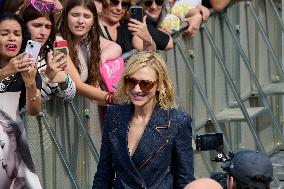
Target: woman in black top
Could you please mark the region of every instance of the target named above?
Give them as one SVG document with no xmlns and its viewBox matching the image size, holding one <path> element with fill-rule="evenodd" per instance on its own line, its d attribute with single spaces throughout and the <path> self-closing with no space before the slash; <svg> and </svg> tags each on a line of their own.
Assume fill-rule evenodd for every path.
<svg viewBox="0 0 284 189">
<path fill-rule="evenodd" d="M 147 20 L 146 21 L 148 29 L 155 43 L 158 50 L 167 50 L 173 48 L 173 41 L 170 35 L 166 32 L 161 29 L 160 28 L 160 24 L 164 17 L 166 13 L 166 1 L 164 0 L 142 0 L 139 4 L 141 3 L 142 7 L 143 5 L 144 12 L 147 16 Z M 129 26 L 133 26 L 131 25 L 129 24 Z"/>
<path fill-rule="evenodd" d="M 21 20 L 15 14 L 9 13 L 4 13 L 0 15 L 0 109 L 6 113 L 16 124 L 19 134 L 16 139 L 21 141 L 21 145 L 17 146 L 17 149 L 11 149 L 14 150 L 20 150 L 23 161 L 30 171 L 34 173 L 35 171 L 34 165 L 31 156 L 26 139 L 25 128 L 21 119 L 19 111 L 21 109 L 25 106 L 27 114 L 36 115 L 41 111 L 41 98 L 40 94 L 41 84 L 41 79 L 37 71 L 34 61 L 30 55 L 23 53 L 19 54 L 23 42 L 23 29 Z M 11 179 L 19 173 L 16 172 L 10 172 L 8 168 L 6 170 L 7 174 Z M 37 176 L 35 175 L 34 179 L 39 183 Z M 41 188 L 40 183 L 38 186 L 32 188 Z M 0 117 L 1 121 L 4 120 Z"/>
<path fill-rule="evenodd" d="M 26 105 L 26 109 L 28 114 L 32 115 L 36 115 L 40 112 L 41 108 L 41 100 L 40 96 L 41 80 L 34 63 L 32 58 L 27 55 L 23 54 L 18 54 L 22 46 L 23 38 L 23 32 L 21 22 L 19 18 L 15 15 L 11 13 L 5 13 L 0 16 L 0 69 L 0 92 L 3 97 L 3 93 L 12 92 L 20 92 L 19 101 L 19 110 Z"/>
<path fill-rule="evenodd" d="M 134 48 L 138 50 L 156 50 L 156 46 L 147 28 L 145 17 L 143 23 L 135 20 L 131 29 L 128 26 L 125 18 L 126 14 L 129 9 L 131 5 L 131 0 L 107 0 L 108 3 L 102 4 L 102 13 L 99 18 L 100 23 L 103 36 L 108 39 L 114 41 L 120 45 L 122 49 L 122 53 L 128 52 Z"/>
</svg>

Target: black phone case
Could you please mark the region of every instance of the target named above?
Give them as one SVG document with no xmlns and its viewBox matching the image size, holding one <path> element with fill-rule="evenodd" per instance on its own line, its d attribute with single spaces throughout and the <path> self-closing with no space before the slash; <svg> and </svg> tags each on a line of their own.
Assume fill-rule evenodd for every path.
<svg viewBox="0 0 284 189">
<path fill-rule="evenodd" d="M 144 17 L 143 8 L 141 7 L 136 6 L 138 7 L 132 7 L 130 8 L 130 12 L 131 18 L 137 20 L 141 22 L 143 22 L 143 15 Z"/>
</svg>

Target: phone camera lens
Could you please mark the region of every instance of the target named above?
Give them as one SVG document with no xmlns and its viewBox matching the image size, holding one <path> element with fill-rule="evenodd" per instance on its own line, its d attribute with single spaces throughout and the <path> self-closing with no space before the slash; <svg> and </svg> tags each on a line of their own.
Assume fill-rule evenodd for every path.
<svg viewBox="0 0 284 189">
<path fill-rule="evenodd" d="M 134 14 L 136 13 L 136 9 L 131 9 L 131 13 Z"/>
<path fill-rule="evenodd" d="M 32 43 L 31 44 L 30 40 L 28 44 L 31 45 Z"/>
<path fill-rule="evenodd" d="M 33 45 L 31 45 L 31 48 L 33 48 Z"/>
</svg>

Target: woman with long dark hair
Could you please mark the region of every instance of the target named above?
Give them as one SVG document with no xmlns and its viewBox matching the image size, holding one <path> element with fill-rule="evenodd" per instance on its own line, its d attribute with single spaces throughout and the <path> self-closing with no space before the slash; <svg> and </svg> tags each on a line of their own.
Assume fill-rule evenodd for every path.
<svg viewBox="0 0 284 189">
<path fill-rule="evenodd" d="M 12 13 L 4 13 L 0 15 L 0 109 L 10 116 L 13 121 L 17 123 L 17 127 L 20 132 L 19 140 L 21 140 L 21 144 L 19 150 L 25 152 L 21 154 L 24 161 L 31 171 L 34 172 L 34 167 L 33 163 L 26 139 L 25 127 L 21 119 L 20 110 L 25 107 L 26 111 L 29 115 L 37 115 L 41 109 L 41 98 L 40 94 L 41 84 L 41 79 L 38 73 L 33 59 L 27 54 L 23 53 L 19 54 L 24 47 L 25 42 L 24 35 L 25 31 L 20 18 L 16 15 Z M 12 171 L 12 176 L 16 173 Z M 10 174 L 10 171 L 6 173 Z M 34 188 L 40 188 L 39 186 Z"/>
<path fill-rule="evenodd" d="M 95 5 L 92 0 L 67 0 L 64 5 L 60 27 L 60 33 L 64 39 L 68 41 L 69 57 L 68 56 L 66 71 L 72 78 L 76 85 L 76 90 L 79 95 L 85 96 L 90 99 L 98 102 L 104 104 L 113 102 L 112 94 L 100 89 L 101 80 L 99 70 L 100 63 L 114 59 L 121 55 L 121 48 L 115 43 L 100 37 L 99 32 L 98 19 Z"/>
<path fill-rule="evenodd" d="M 53 51 L 52 47 L 55 40 L 56 29 L 53 11 L 54 7 L 48 6 L 42 2 L 40 6 L 31 1 L 29 5 L 21 11 L 21 15 L 24 21 L 24 24 L 28 31 L 31 39 L 38 42 L 42 45 L 37 61 L 37 69 L 41 74 L 43 82 L 42 85 L 41 94 L 43 101 L 47 101 L 53 96 L 61 97 L 66 100 L 71 100 L 75 97 L 76 91 L 75 83 L 74 83 L 69 75 L 65 73 L 64 68 L 67 61 L 67 57 L 63 54 L 59 54 L 53 57 Z"/>
</svg>

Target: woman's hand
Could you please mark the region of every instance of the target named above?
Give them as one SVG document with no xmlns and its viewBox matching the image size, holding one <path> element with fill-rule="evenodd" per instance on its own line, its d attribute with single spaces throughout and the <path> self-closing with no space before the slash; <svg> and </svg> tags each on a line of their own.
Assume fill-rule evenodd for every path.
<svg viewBox="0 0 284 189">
<path fill-rule="evenodd" d="M 63 74 L 67 75 L 63 72 L 67 64 L 67 59 L 66 55 L 62 53 L 58 54 L 53 58 L 52 52 L 49 52 L 48 54 L 47 65 L 46 69 L 43 72 L 44 75 L 48 78 L 50 82 L 54 82 L 59 83 L 63 82 L 65 80 L 62 81 L 62 74 Z"/>
<path fill-rule="evenodd" d="M 34 85 L 35 85 L 35 78 L 37 70 L 36 66 L 34 63 L 29 66 L 27 71 L 24 71 L 20 72 L 25 84 L 26 88 L 28 88 Z"/>
<path fill-rule="evenodd" d="M 184 33 L 189 35 L 190 37 L 194 37 L 199 31 L 200 26 L 203 19 L 203 16 L 199 13 L 196 14 L 190 17 L 184 19 L 183 21 L 187 21 L 189 23 L 189 27 L 184 31 Z"/>
<path fill-rule="evenodd" d="M 131 18 L 129 19 L 128 28 L 132 33 L 132 34 L 137 36 L 143 40 L 144 41 L 150 43 L 152 38 L 148 30 L 146 22 L 146 17 L 148 16 L 144 16 L 143 18 L 143 22 L 141 22 L 137 20 Z"/>
<path fill-rule="evenodd" d="M 28 55 L 24 53 L 22 53 L 15 57 L 10 60 L 9 64 L 5 67 L 7 73 L 8 71 L 9 75 L 12 75 L 21 72 L 25 72 L 29 70 L 29 67 L 33 64 L 33 60 L 30 55 Z"/>
<path fill-rule="evenodd" d="M 210 15 L 210 13 L 209 9 L 201 5 L 199 5 L 195 8 L 199 9 L 199 11 L 202 15 L 203 19 L 203 21 L 209 20 L 208 19 Z"/>
</svg>

